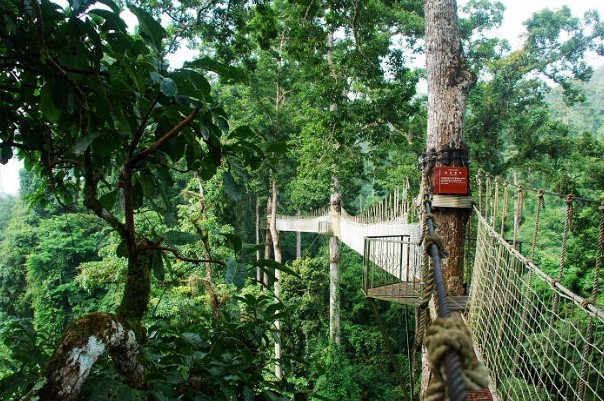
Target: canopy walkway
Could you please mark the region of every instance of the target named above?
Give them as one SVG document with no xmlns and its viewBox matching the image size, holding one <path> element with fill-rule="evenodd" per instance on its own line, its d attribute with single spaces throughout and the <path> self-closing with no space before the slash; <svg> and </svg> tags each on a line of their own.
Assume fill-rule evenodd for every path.
<svg viewBox="0 0 604 401">
<path fill-rule="evenodd" d="M 471 332 L 475 353 L 487 368 L 493 398 L 504 400 L 567 400 L 604 401 L 604 312 L 602 308 L 602 291 L 599 285 L 604 243 L 604 209 L 600 207 L 599 243 L 585 244 L 589 254 L 584 256 L 594 268 L 587 274 L 594 284 L 581 295 L 564 285 L 568 275 L 577 274 L 576 267 L 567 266 L 567 245 L 573 238 L 573 212 L 579 208 L 586 214 L 588 207 L 597 210 L 591 201 L 570 196 L 565 199 L 552 193 L 547 212 L 560 218 L 559 238 L 540 238 L 540 219 L 544 211 L 546 193 L 505 183 L 488 176 L 475 182 L 475 200 L 469 232 L 468 242 L 473 254 L 467 270 L 468 297 L 448 297 L 452 311 L 459 311 Z M 336 213 L 327 209 L 300 216 L 278 216 L 277 225 L 278 230 L 321 233 L 334 235 L 351 248 L 364 256 L 365 266 L 363 289 L 368 297 L 417 306 L 421 305 L 424 287 L 422 274 L 423 250 L 419 223 L 413 222 L 407 199 L 395 195 L 360 216 L 351 216 L 344 211 Z M 559 249 L 557 257 L 552 256 L 551 248 Z M 519 249 L 521 244 L 531 244 L 523 250 Z M 552 273 L 552 260 L 557 271 Z M 530 199 L 525 193 L 535 194 Z M 547 265 L 541 268 L 539 261 Z"/>
</svg>

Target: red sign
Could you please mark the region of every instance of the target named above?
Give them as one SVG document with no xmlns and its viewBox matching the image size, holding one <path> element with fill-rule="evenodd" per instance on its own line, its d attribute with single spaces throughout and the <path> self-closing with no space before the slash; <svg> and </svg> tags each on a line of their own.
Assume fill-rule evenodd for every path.
<svg viewBox="0 0 604 401">
<path fill-rule="evenodd" d="M 468 391 L 467 394 L 467 401 L 492 401 L 493 399 L 491 394 L 489 390 L 487 389 L 482 389 L 484 390 L 472 391 Z"/>
<path fill-rule="evenodd" d="M 464 195 L 468 195 L 469 191 L 468 178 L 468 167 L 462 167 L 442 166 L 440 167 L 436 167 L 434 173 L 434 193 L 437 194 Z"/>
</svg>

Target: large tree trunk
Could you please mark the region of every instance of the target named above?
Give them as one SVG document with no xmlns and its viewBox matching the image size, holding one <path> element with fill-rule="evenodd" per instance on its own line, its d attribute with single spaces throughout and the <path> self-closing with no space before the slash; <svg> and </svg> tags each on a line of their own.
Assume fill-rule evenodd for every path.
<svg viewBox="0 0 604 401">
<path fill-rule="evenodd" d="M 46 383 L 38 390 L 33 390 L 27 395 L 26 400 L 67 401 L 75 400 L 79 394 L 81 386 L 88 376 L 94 364 L 101 355 L 108 351 L 111 356 L 116 370 L 127 378 L 129 385 L 134 388 L 142 389 L 146 387 L 143 367 L 140 362 L 140 348 L 135 333 L 124 320 L 114 314 L 104 313 L 93 313 L 82 318 L 73 323 L 67 330 L 60 344 L 56 349 L 45 370 Z"/>
<path fill-rule="evenodd" d="M 270 230 L 273 246 L 274 260 L 279 263 L 282 263 L 282 257 L 279 234 L 276 227 L 277 197 L 278 199 L 277 184 L 276 179 L 272 179 L 272 186 L 270 224 Z M 276 333 L 275 338 L 275 374 L 278 379 L 282 379 L 283 373 L 281 358 L 282 356 L 281 329 L 281 322 L 278 318 L 275 322 Z M 279 300 L 280 292 L 280 271 L 276 268 L 275 273 L 274 291 L 276 299 Z"/>
<path fill-rule="evenodd" d="M 145 331 L 141 324 L 142 319 L 147 311 L 151 292 L 150 271 L 154 259 L 157 255 L 156 250 L 150 249 L 154 244 L 145 239 L 139 242 L 133 251 L 129 253 L 128 266 L 128 271 L 124 293 L 120 304 L 117 310 L 117 315 L 128 323 L 136 333 L 139 341 L 144 341 Z"/>
<path fill-rule="evenodd" d="M 330 296 L 329 300 L 330 322 L 329 328 L 330 330 L 330 339 L 334 344 L 339 346 L 341 342 L 340 331 L 340 279 L 339 275 L 340 271 L 340 249 L 339 240 L 336 236 L 332 234 L 329 239 L 330 271 L 329 269 L 330 285 Z M 331 214 L 335 216 L 339 216 L 341 211 L 341 198 L 339 192 L 333 192 L 330 200 Z"/>
<path fill-rule="evenodd" d="M 427 150 L 437 151 L 447 145 L 455 149 L 464 148 L 464 114 L 467 96 L 475 81 L 475 77 L 468 67 L 462 52 L 458 21 L 456 0 L 424 0 L 425 15 L 428 85 L 428 119 Z M 450 295 L 461 295 L 463 291 L 462 281 L 465 228 L 469 214 L 467 210 L 459 209 L 441 209 L 434 212 L 438 225 L 437 233 L 443 237 L 451 256 L 442 262 L 447 291 Z M 424 170 L 425 178 L 424 182 L 430 186 L 423 190 L 427 192 L 433 187 L 432 178 L 432 170 L 429 166 Z M 452 160 L 452 165 L 459 165 L 462 160 Z M 436 166 L 443 164 L 436 158 Z"/>
<path fill-rule="evenodd" d="M 205 274 L 204 285 L 205 289 L 208 294 L 210 307 L 212 314 L 215 319 L 220 320 L 221 318 L 220 302 L 213 283 L 213 271 L 211 262 L 207 261 L 205 264 Z M 203 228 L 201 233 L 202 239 L 201 244 L 203 248 L 206 259 L 211 260 L 210 232 L 207 228 Z M 207 209 L 205 203 L 205 196 L 203 188 L 203 183 L 201 177 L 198 176 L 199 192 L 199 204 L 203 221 L 207 221 Z"/>
</svg>

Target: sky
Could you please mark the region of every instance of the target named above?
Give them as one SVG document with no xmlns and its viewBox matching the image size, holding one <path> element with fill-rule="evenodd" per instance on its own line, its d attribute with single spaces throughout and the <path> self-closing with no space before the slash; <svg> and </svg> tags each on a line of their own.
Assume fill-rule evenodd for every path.
<svg viewBox="0 0 604 401">
<path fill-rule="evenodd" d="M 586 10 L 595 9 L 599 11 L 601 18 L 604 18 L 604 0 L 500 0 L 506 7 L 502 27 L 493 32 L 493 35 L 502 38 L 507 38 L 510 42 L 513 49 L 517 49 L 522 42 L 523 22 L 531 16 L 533 12 L 548 8 L 555 10 L 560 8 L 564 5 L 568 5 L 575 16 L 583 16 Z M 20 163 L 16 161 L 12 160 L 6 165 L 0 165 L 0 197 L 9 194 L 16 194 L 18 190 L 18 171 L 20 167 Z M 177 56 L 171 63 L 173 67 L 179 67 L 184 61 L 183 54 L 191 54 L 190 50 L 182 49 Z M 599 66 L 604 64 L 604 58 L 599 57 L 591 59 L 591 64 L 595 66 Z M 470 0 L 457 0 L 460 7 L 467 3 Z M 63 0 L 56 2 L 65 4 L 67 2 Z"/>
</svg>

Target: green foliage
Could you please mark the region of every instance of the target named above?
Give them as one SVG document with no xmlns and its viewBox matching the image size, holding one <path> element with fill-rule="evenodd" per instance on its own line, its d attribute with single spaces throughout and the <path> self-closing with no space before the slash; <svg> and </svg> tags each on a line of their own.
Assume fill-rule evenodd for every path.
<svg viewBox="0 0 604 401">
<path fill-rule="evenodd" d="M 206 315 L 200 315 L 186 323 L 173 320 L 159 319 L 149 328 L 149 340 L 145 347 L 145 353 L 148 364 L 148 377 L 152 387 L 146 392 L 134 392 L 123 383 L 109 365 L 100 368 L 93 378 L 88 381 L 82 395 L 82 399 L 125 399 L 127 393 L 133 399 L 144 399 L 149 396 L 156 400 L 190 400 L 207 399 L 216 400 L 251 399 L 262 400 L 285 399 L 278 395 L 283 390 L 278 383 L 272 383 L 267 377 L 271 359 L 268 346 L 274 329 L 272 323 L 276 311 L 284 306 L 274 303 L 273 297 L 248 291 L 244 296 L 234 298 L 224 311 L 220 320 L 215 320 Z M 187 310 L 184 306 L 180 312 Z"/>
<path fill-rule="evenodd" d="M 332 400 L 344 400 L 361 401 L 361 388 L 356 379 L 355 369 L 341 352 L 337 350 L 331 350 L 327 355 L 322 362 L 325 367 L 325 374 L 318 378 L 315 388 L 317 392 Z"/>
<path fill-rule="evenodd" d="M 298 389 L 313 388 L 317 394 L 331 400 L 349 399 L 394 400 L 403 398 L 410 388 L 403 388 L 391 368 L 391 361 L 372 310 L 361 291 L 362 265 L 357 254 L 347 248 L 343 249 L 341 263 L 341 293 L 342 347 L 332 347 L 328 342 L 329 322 L 328 300 L 329 296 L 328 261 L 325 244 L 320 255 L 313 258 L 307 257 L 293 262 L 292 269 L 298 273 L 299 279 L 287 274 L 281 281 L 281 296 L 290 311 L 283 323 L 285 355 L 288 359 L 285 369 L 288 374 L 288 381 L 295 383 Z M 407 344 L 401 341 L 404 335 L 403 320 L 404 312 L 399 305 L 378 304 L 378 309 L 399 362 L 399 366 L 404 366 L 402 374 L 408 384 L 411 376 L 407 369 Z M 412 317 L 408 328 L 414 328 Z"/>
<path fill-rule="evenodd" d="M 25 394 L 39 379 L 39 375 L 44 366 L 49 355 L 40 347 L 40 343 L 46 343 L 47 339 L 42 335 L 37 333 L 32 324 L 27 319 L 20 319 L 8 320 L 0 327 L 0 343 L 3 347 L 0 347 L 1 352 L 4 346 L 8 351 L 3 353 L 5 357 L 0 361 L 0 394 L 3 400 L 17 400 L 21 397 L 11 398 L 12 395 Z"/>
</svg>

